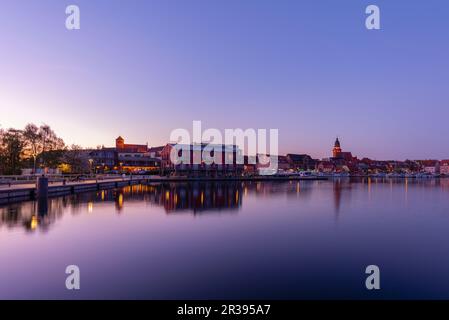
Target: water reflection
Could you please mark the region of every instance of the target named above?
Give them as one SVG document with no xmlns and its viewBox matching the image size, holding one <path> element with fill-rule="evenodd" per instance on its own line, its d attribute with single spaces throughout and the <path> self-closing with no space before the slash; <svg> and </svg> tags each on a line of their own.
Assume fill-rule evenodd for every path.
<svg viewBox="0 0 449 320">
<path fill-rule="evenodd" d="M 97 194 L 93 201 L 115 201 L 115 205 L 117 212 L 121 212 L 127 202 L 144 201 L 163 207 L 167 213 L 186 211 L 196 214 L 208 211 L 217 211 L 221 209 L 238 209 L 242 203 L 242 183 L 238 182 L 230 183 L 198 182 L 193 183 L 168 183 L 149 185 L 137 185 L 111 191 L 103 191 L 100 198 Z"/>
<path fill-rule="evenodd" d="M 342 189 L 342 183 L 340 179 L 339 179 L 335 181 L 333 185 L 334 205 L 336 217 L 338 219 L 339 214 L 341 205 Z"/>
<path fill-rule="evenodd" d="M 12 204 L 0 207 L 0 227 L 5 226 L 8 228 L 13 228 L 19 226 L 23 226 L 25 230 L 30 231 L 36 230 L 38 227 L 43 231 L 47 231 L 51 225 L 55 222 L 57 218 L 62 216 L 64 212 L 64 208 L 67 206 L 63 199 L 57 198 L 59 199 L 40 199 L 37 201 L 31 201 Z"/>
<path fill-rule="evenodd" d="M 295 201 L 303 201 L 309 199 L 312 193 L 323 188 L 332 187 L 334 213 L 337 221 L 344 205 L 351 201 L 351 195 L 355 186 L 365 188 L 369 202 L 377 186 L 389 185 L 392 198 L 394 189 L 400 189 L 404 194 L 403 200 L 407 202 L 409 188 L 438 188 L 449 191 L 449 179 L 431 179 L 427 180 L 411 179 L 360 178 L 344 178 L 331 181 L 243 182 L 203 182 L 181 183 L 164 183 L 130 186 L 121 188 L 82 193 L 41 200 L 7 204 L 0 206 L 0 227 L 12 228 L 21 227 L 30 232 L 38 229 L 45 232 L 69 207 L 72 214 L 78 214 L 83 212 L 94 213 L 96 204 L 109 203 L 113 204 L 117 213 L 121 215 L 128 204 L 137 203 L 146 203 L 164 208 L 167 214 L 187 212 L 195 215 L 199 214 L 219 212 L 234 213 L 242 206 L 245 198 L 251 196 L 258 198 L 268 197 L 272 198 L 283 197 Z"/>
</svg>

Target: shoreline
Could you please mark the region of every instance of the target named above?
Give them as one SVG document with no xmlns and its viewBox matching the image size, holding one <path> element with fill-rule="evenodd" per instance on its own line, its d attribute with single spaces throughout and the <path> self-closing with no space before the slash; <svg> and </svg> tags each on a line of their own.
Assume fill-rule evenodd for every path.
<svg viewBox="0 0 449 320">
<path fill-rule="evenodd" d="M 73 182 L 65 184 L 59 183 L 49 184 L 48 189 L 48 196 L 52 197 L 72 194 L 91 191 L 97 191 L 141 184 L 173 182 L 205 182 L 246 181 L 305 181 L 328 180 L 328 177 L 323 177 L 275 176 L 239 177 L 219 177 L 215 178 L 211 177 L 165 177 L 153 178 L 131 177 L 127 176 L 126 178 L 120 178 L 104 180 L 95 180 L 79 182 Z M 37 198 L 36 186 L 30 185 L 13 184 L 11 187 L 2 189 L 0 187 L 0 203 L 17 202 L 32 200 Z"/>
<path fill-rule="evenodd" d="M 438 179 L 444 179 L 449 177 L 445 176 L 435 177 L 418 177 L 414 176 L 406 177 L 383 177 L 355 175 L 349 176 L 258 176 L 236 177 L 148 177 L 129 176 L 105 179 L 104 180 L 96 179 L 74 182 L 69 182 L 65 184 L 61 182 L 54 182 L 49 184 L 48 189 L 48 197 L 53 197 L 79 193 L 93 191 L 97 191 L 135 185 L 154 183 L 193 182 L 224 182 L 253 181 L 257 182 L 270 181 L 321 181 L 358 178 L 391 179 L 405 180 L 407 179 L 428 181 Z M 37 194 L 35 182 L 25 184 L 12 184 L 10 187 L 2 188 L 0 184 L 0 204 L 33 200 L 37 199 Z"/>
</svg>

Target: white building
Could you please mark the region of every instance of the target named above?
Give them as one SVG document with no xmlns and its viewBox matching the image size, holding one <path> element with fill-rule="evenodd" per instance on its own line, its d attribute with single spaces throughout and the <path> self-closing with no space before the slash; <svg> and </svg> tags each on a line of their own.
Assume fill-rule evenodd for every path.
<svg viewBox="0 0 449 320">
<path fill-rule="evenodd" d="M 443 160 L 441 161 L 440 162 L 440 174 L 444 175 L 448 175 L 449 177 L 449 160 Z"/>
</svg>

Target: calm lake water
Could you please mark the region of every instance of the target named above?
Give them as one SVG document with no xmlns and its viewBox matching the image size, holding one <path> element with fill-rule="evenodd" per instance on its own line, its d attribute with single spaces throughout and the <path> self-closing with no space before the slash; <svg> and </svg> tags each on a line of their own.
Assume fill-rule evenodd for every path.
<svg viewBox="0 0 449 320">
<path fill-rule="evenodd" d="M 138 186 L 52 198 L 47 203 L 27 202 L 0 205 L 0 298 L 53 298 L 222 299 L 371 298 L 449 298 L 449 179 L 431 180 L 358 180 L 343 179 L 334 181 L 202 183 L 179 183 Z M 65 288 L 65 267 L 72 264 L 79 266 L 81 273 L 81 290 L 71 292 Z M 372 264 L 379 265 L 381 290 L 369 291 L 365 288 L 365 267 Z"/>
</svg>

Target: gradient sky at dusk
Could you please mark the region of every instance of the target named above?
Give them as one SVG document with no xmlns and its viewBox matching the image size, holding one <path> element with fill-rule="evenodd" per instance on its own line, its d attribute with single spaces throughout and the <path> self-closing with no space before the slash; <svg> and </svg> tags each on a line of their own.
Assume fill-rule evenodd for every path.
<svg viewBox="0 0 449 320">
<path fill-rule="evenodd" d="M 192 128 L 192 120 L 202 120 L 204 128 L 279 128 L 280 152 L 308 153 L 315 157 L 328 157 L 336 134 L 341 138 L 343 148 L 358 156 L 385 159 L 449 158 L 449 0 L 346 1 L 324 0 L 293 1 L 235 0 L 125 0 L 39 0 L 9 0 L 0 2 L 0 124 L 2 128 L 23 126 L 29 122 L 50 124 L 68 144 L 75 143 L 85 146 L 112 145 L 116 136 L 122 135 L 131 143 L 148 143 L 153 146 L 167 143 L 171 130 L 178 128 Z M 368 31 L 365 27 L 365 7 L 376 3 L 381 9 L 381 31 Z M 78 4 L 81 11 L 81 31 L 68 31 L 65 27 L 65 6 Z"/>
</svg>

